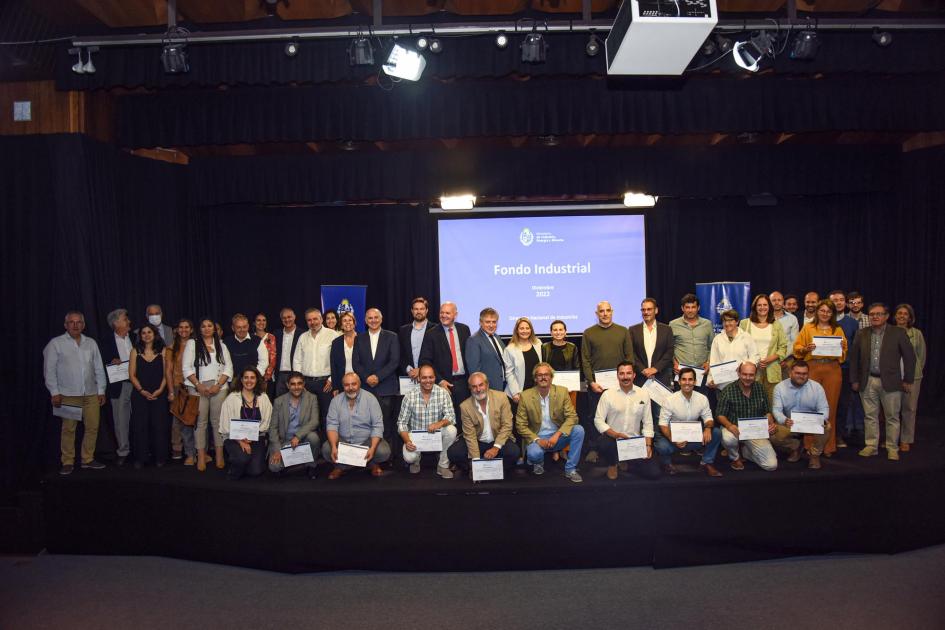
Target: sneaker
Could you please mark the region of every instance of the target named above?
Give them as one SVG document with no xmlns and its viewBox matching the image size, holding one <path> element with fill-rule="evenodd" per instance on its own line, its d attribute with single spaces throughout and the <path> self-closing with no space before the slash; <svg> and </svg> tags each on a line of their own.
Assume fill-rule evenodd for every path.
<svg viewBox="0 0 945 630">
<path fill-rule="evenodd" d="M 878 453 L 876 448 L 870 446 L 866 446 L 858 452 L 859 456 L 866 457 L 876 456 Z"/>
<path fill-rule="evenodd" d="M 82 463 L 81 467 L 82 469 L 101 470 L 107 468 L 104 464 L 96 460 L 93 460 L 87 463 Z"/>
<path fill-rule="evenodd" d="M 889 448 L 891 449 L 887 449 L 887 459 L 890 461 L 899 461 L 900 459 L 898 450 L 894 448 Z"/>
<path fill-rule="evenodd" d="M 730 468 L 733 470 L 744 470 L 745 466 L 741 458 L 730 461 Z"/>
<path fill-rule="evenodd" d="M 836 444 L 837 448 L 847 448 L 848 446 L 844 439 L 838 436 L 836 440 Z"/>
<path fill-rule="evenodd" d="M 437 474 L 442 478 L 446 479 L 450 479 L 454 478 L 454 474 L 449 467 L 445 467 L 437 466 Z M 419 463 L 417 466 L 419 467 Z"/>
<path fill-rule="evenodd" d="M 66 464 L 67 465 L 62 465 L 59 471 L 59 475 L 66 476 L 72 474 L 75 466 Z"/>
<path fill-rule="evenodd" d="M 171 458 L 173 460 L 180 460 L 184 457 L 183 456 L 182 452 L 174 451 Z"/>
<path fill-rule="evenodd" d="M 578 470 L 572 470 L 574 471 L 564 473 L 564 477 L 575 483 L 582 483 L 583 479 Z"/>
<path fill-rule="evenodd" d="M 416 462 L 409 465 L 409 473 L 412 474 L 418 474 L 420 471 L 421 467 L 419 462 Z"/>
<path fill-rule="evenodd" d="M 543 464 L 537 464 L 533 465 L 532 471 L 534 475 L 543 475 L 545 471 L 544 468 Z"/>
</svg>

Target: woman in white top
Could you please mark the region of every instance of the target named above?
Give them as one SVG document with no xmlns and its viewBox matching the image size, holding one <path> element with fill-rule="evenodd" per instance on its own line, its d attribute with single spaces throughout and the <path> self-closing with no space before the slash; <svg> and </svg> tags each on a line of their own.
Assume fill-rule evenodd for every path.
<svg viewBox="0 0 945 630">
<path fill-rule="evenodd" d="M 237 480 L 244 476 L 260 476 L 266 468 L 266 456 L 268 449 L 268 432 L 272 411 L 272 405 L 265 391 L 265 382 L 256 368 L 251 365 L 242 370 L 239 390 L 229 394 L 221 407 L 219 429 L 220 438 L 224 441 L 224 447 L 229 464 L 227 474 L 231 480 Z M 247 437 L 240 439 L 230 439 L 231 421 L 259 422 L 254 432 L 256 440 L 252 440 Z"/>
<path fill-rule="evenodd" d="M 330 352 L 331 380 L 333 387 L 333 396 L 337 396 L 342 390 L 342 380 L 345 373 L 354 372 L 353 363 L 353 348 L 357 334 L 355 328 L 356 323 L 354 315 L 350 312 L 343 312 L 340 317 L 340 323 L 342 335 L 332 341 Z"/>
<path fill-rule="evenodd" d="M 541 360 L 541 344 L 534 332 L 533 326 L 528 318 L 522 317 L 517 320 L 513 329 L 513 336 L 507 344 L 503 353 L 507 385 L 505 392 L 517 404 L 520 399 L 521 392 L 534 386 L 533 369 Z"/>
<path fill-rule="evenodd" d="M 221 406 L 227 394 L 226 384 L 233 376 L 232 362 L 228 350 L 216 333 L 213 320 L 209 318 L 203 318 L 199 324 L 199 337 L 187 341 L 182 360 L 182 372 L 189 394 L 200 396 L 198 419 L 196 427 L 197 471 L 204 471 L 209 460 L 206 454 L 207 446 L 206 432 L 208 419 L 213 429 L 216 465 L 220 469 L 224 468 L 223 443 L 218 431 Z"/>
<path fill-rule="evenodd" d="M 737 365 L 749 361 L 756 364 L 760 361 L 760 357 L 753 339 L 749 334 L 738 328 L 739 314 L 733 308 L 721 314 L 723 329 L 714 339 L 710 351 L 710 366 L 731 361 L 737 361 Z M 707 383 L 709 387 L 716 387 L 710 370 Z"/>
<path fill-rule="evenodd" d="M 774 388 L 781 379 L 781 361 L 787 357 L 787 337 L 780 323 L 775 320 L 773 310 L 768 296 L 759 293 L 752 301 L 750 316 L 739 323 L 739 328 L 749 334 L 754 342 L 760 356 L 757 367 L 756 380 L 762 383 L 764 387 L 769 400 L 769 404 L 773 404 L 773 394 Z"/>
</svg>

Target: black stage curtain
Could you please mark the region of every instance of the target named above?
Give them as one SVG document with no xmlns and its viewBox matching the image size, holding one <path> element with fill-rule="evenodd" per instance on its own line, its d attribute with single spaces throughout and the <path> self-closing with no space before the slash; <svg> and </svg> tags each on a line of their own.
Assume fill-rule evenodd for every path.
<svg viewBox="0 0 945 630">
<path fill-rule="evenodd" d="M 118 136 L 121 147 L 141 147 L 333 140 L 392 140 L 502 136 L 652 133 L 656 134 L 770 132 L 939 130 L 945 127 L 945 77 L 931 75 L 878 78 L 858 76 L 825 79 L 784 77 L 659 79 L 613 81 L 580 79 L 400 84 L 388 91 L 374 86 L 317 86 L 212 90 L 166 90 L 157 94 L 128 95 L 118 98 Z"/>
<path fill-rule="evenodd" d="M 96 73 L 79 75 L 70 71 L 76 56 L 68 54 L 68 45 L 56 50 L 56 82 L 59 90 L 82 90 L 121 87 L 162 88 L 166 87 L 234 85 L 281 85 L 305 83 L 359 82 L 376 75 L 390 50 L 391 40 L 387 37 L 380 46 L 375 38 L 374 66 L 350 67 L 348 55 L 349 39 L 303 41 L 296 57 L 286 58 L 283 42 L 195 45 L 188 47 L 191 72 L 178 75 L 166 75 L 161 67 L 159 46 L 144 46 L 104 48 L 94 54 Z M 550 34 L 546 62 L 541 64 L 522 63 L 519 47 L 524 35 L 513 35 L 506 50 L 496 49 L 493 36 L 445 37 L 443 53 L 428 55 L 423 81 L 506 77 L 512 75 L 535 77 L 604 75 L 606 71 L 605 54 L 590 58 L 583 53 L 588 34 Z M 873 43 L 869 33 L 820 32 L 821 47 L 815 60 L 791 60 L 788 48 L 774 60 L 763 63 L 778 73 L 803 75 L 860 73 L 869 74 L 933 73 L 945 70 L 945 40 L 936 32 L 895 33 L 895 43 L 884 50 Z M 719 71 L 743 75 L 730 56 L 697 72 L 704 73 Z M 696 69 L 710 62 L 715 56 L 696 55 L 689 68 Z"/>
<path fill-rule="evenodd" d="M 1 460 L 3 490 L 10 492 L 36 482 L 45 464 L 54 462 L 59 440 L 43 383 L 41 350 L 50 337 L 61 333 L 64 311 L 75 307 L 85 311 L 90 337 L 106 335 L 105 313 L 124 306 L 139 324 L 148 302 L 162 303 L 167 321 L 210 314 L 225 323 L 234 311 L 265 310 L 274 326 L 278 308 L 286 304 L 301 309 L 317 302 L 320 283 L 367 283 L 369 302 L 385 311 L 385 325 L 392 329 L 409 319 L 409 299 L 419 293 L 438 303 L 435 222 L 424 207 L 396 206 L 265 207 L 271 201 L 255 198 L 239 204 L 204 207 L 193 203 L 187 189 L 201 182 L 187 180 L 188 168 L 132 157 L 79 136 L 0 138 L 0 189 L 4 208 L 2 302 L 12 311 L 6 379 L 16 394 L 2 407 L 3 453 Z M 869 300 L 911 301 L 931 347 L 922 403 L 927 411 L 942 408 L 944 363 L 936 349 L 945 314 L 938 269 L 931 266 L 943 227 L 945 149 L 935 149 L 896 156 L 872 174 L 882 180 L 887 169 L 903 175 L 894 189 L 782 197 L 777 207 L 751 209 L 740 196 L 711 199 L 664 199 L 647 216 L 647 272 L 649 289 L 662 305 L 661 320 L 670 320 L 678 311 L 678 300 L 696 281 L 749 280 L 757 290 L 860 289 Z M 812 147 L 807 160 L 823 169 L 833 168 L 832 155 Z M 637 321 L 637 313 L 616 314 L 623 324 Z M 461 319 L 475 325 L 476 313 L 464 313 Z M 795 182 L 799 194 L 806 183 L 802 177 Z"/>
</svg>

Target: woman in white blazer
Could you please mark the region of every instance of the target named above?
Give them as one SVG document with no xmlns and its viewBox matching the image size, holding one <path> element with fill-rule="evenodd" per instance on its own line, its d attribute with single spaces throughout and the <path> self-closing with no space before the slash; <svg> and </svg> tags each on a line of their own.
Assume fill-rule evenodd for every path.
<svg viewBox="0 0 945 630">
<path fill-rule="evenodd" d="M 521 392 L 534 386 L 532 371 L 541 360 L 541 344 L 534 331 L 532 324 L 528 318 L 522 317 L 517 320 L 513 329 L 513 336 L 506 346 L 503 355 L 507 383 L 505 392 L 517 404 L 520 399 Z"/>
</svg>

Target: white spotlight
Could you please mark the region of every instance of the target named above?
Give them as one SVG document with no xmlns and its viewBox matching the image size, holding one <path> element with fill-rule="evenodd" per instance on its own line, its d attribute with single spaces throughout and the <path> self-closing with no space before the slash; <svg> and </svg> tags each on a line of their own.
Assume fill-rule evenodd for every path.
<svg viewBox="0 0 945 630">
<path fill-rule="evenodd" d="M 641 208 L 654 207 L 658 200 L 658 196 L 635 192 L 627 192 L 624 196 L 624 204 L 626 207 L 637 208 Z"/>
<path fill-rule="evenodd" d="M 462 195 L 444 196 L 440 196 L 440 205 L 443 210 L 472 210 L 475 204 L 476 196 L 471 194 L 460 194 Z"/>
<path fill-rule="evenodd" d="M 78 60 L 72 67 L 72 71 L 78 74 L 82 74 L 85 72 L 84 67 L 82 60 L 82 49 L 71 49 L 69 53 L 74 52 L 78 55 Z"/>
<path fill-rule="evenodd" d="M 83 68 L 83 72 L 87 74 L 91 74 L 96 72 L 96 69 L 92 61 L 92 50 L 87 50 L 88 57 L 88 61 L 84 64 Z M 80 55 L 80 63 L 81 61 L 81 53 Z"/>
<path fill-rule="evenodd" d="M 419 36 L 416 41 L 416 46 L 418 50 L 426 50 L 429 45 L 429 39 L 425 36 Z"/>
<path fill-rule="evenodd" d="M 386 63 L 382 67 L 383 71 L 390 76 L 411 81 L 417 81 L 421 76 L 426 65 L 426 61 L 424 57 L 417 52 L 406 48 L 398 44 L 394 44 Z"/>
<path fill-rule="evenodd" d="M 496 47 L 500 49 L 504 49 L 508 46 L 509 40 L 508 35 L 504 32 L 500 32 L 496 35 L 495 42 Z"/>
</svg>

